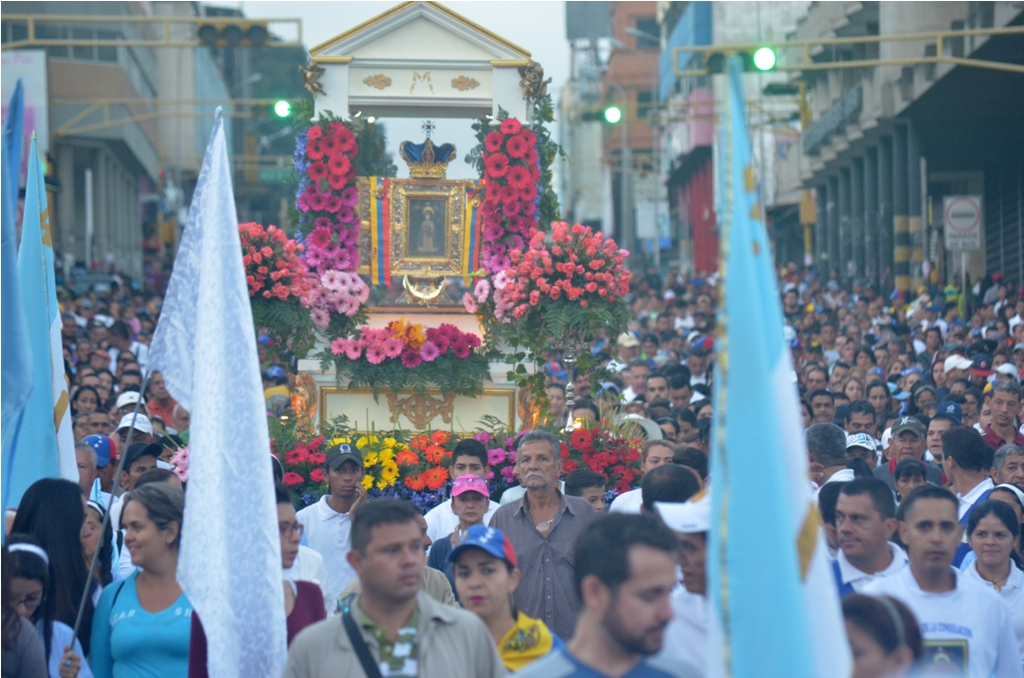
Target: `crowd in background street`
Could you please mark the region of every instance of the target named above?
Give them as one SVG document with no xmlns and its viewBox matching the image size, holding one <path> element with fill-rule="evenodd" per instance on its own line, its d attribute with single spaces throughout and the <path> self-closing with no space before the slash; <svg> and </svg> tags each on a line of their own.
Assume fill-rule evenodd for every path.
<svg viewBox="0 0 1024 678">
<path fill-rule="evenodd" d="M 632 420 L 644 434 L 640 485 L 611 498 L 604 477 L 584 468 L 564 474 L 558 437 L 540 428 L 518 439 L 515 486 L 492 502 L 486 447 L 471 437 L 452 452 L 450 498 L 424 515 L 404 501 L 366 498 L 363 453 L 354 443 L 335 443 L 323 457 L 328 494 L 298 513 L 281 481 L 284 469 L 272 456 L 266 466 L 275 474 L 289 653 L 285 675 L 291 678 L 337 675 L 393 676 L 628 676 L 632 678 L 705 675 L 713 642 L 706 562 L 714 478 L 709 476 L 716 362 L 717 275 L 688 277 L 650 269 L 633 280 L 629 331 L 596 338 L 587 368 L 572 374 L 554 347 L 545 357 L 548 426 Z M 858 677 L 907 675 L 947 661 L 965 676 L 1024 676 L 1024 566 L 1021 559 L 1024 522 L 1024 289 L 996 273 L 963 300 L 958 279 L 919 289 L 911 300 L 856 281 L 848 288 L 790 264 L 780 270 L 779 285 L 807 444 L 808 480 L 815 489 Z M 161 309 L 161 294 L 115 287 L 111 294 L 62 295 L 62 338 L 80 481 L 48 479 L 35 483 L 6 518 L 3 576 L 3 676 L 206 676 L 207 644 L 203 626 L 175 579 L 187 481 L 175 459 L 188 442 L 189 414 L 170 396 L 158 371 L 146 382 L 148 349 Z M 290 392 L 296 365 L 286 362 L 263 365 L 267 400 Z M 78 637 L 72 642 L 80 596 L 90 591 Z M 743 318 L 731 318 L 732 331 L 743 332 Z"/>
</svg>

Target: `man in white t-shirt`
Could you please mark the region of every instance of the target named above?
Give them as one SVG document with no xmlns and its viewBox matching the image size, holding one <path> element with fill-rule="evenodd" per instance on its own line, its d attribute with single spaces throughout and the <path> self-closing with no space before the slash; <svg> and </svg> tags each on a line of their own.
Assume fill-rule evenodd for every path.
<svg viewBox="0 0 1024 678">
<path fill-rule="evenodd" d="M 641 471 L 641 476 L 645 475 L 650 471 L 662 465 L 671 463 L 676 448 L 670 440 L 652 440 L 647 443 L 643 455 Z M 609 512 L 640 513 L 642 504 L 642 488 L 638 488 L 628 491 L 616 497 L 609 508 Z"/>
<path fill-rule="evenodd" d="M 459 442 L 453 451 L 449 472 L 452 480 L 463 475 L 473 475 L 487 480 L 489 469 L 486 447 L 478 440 L 470 438 Z M 459 527 L 459 517 L 452 511 L 452 502 L 450 498 L 429 511 L 425 516 L 427 527 L 427 535 L 433 543 L 449 535 Z M 489 524 L 490 518 L 501 505 L 490 499 L 488 509 L 483 519 L 484 524 Z"/>
<path fill-rule="evenodd" d="M 895 502 L 891 491 L 883 481 L 873 478 L 858 478 L 846 483 L 841 489 L 836 506 L 836 531 L 839 548 L 833 567 L 837 585 L 841 596 L 860 591 L 874 580 L 894 574 L 906 566 L 907 557 L 900 547 L 889 541 L 898 526 L 895 517 Z"/>
<path fill-rule="evenodd" d="M 927 484 L 914 490 L 905 498 L 901 507 L 900 537 L 907 546 L 909 565 L 893 575 L 876 580 L 864 588 L 863 593 L 870 595 L 889 595 L 905 603 L 918 619 L 925 645 L 924 668 L 942 661 L 947 669 L 956 667 L 960 676 L 1006 678 L 1022 678 L 1024 674 L 1007 606 L 997 593 L 980 583 L 964 576 L 950 566 L 963 534 L 958 520 L 959 500 L 947 489 Z"/>
<path fill-rule="evenodd" d="M 326 453 L 326 470 L 330 492 L 322 497 L 318 502 L 303 509 L 297 513 L 297 521 L 304 526 L 305 539 L 310 547 L 321 555 L 326 567 L 329 586 L 327 601 L 334 601 L 357 575 L 347 558 L 350 549 L 351 517 L 353 509 L 366 500 L 367 493 L 362 483 L 365 474 L 362 452 L 354 444 L 340 443 L 329 448 Z"/>
<path fill-rule="evenodd" d="M 681 585 L 674 590 L 671 597 L 674 617 L 665 630 L 663 646 L 660 656 L 670 659 L 689 663 L 705 674 L 707 665 L 708 637 L 710 627 L 711 609 L 707 594 L 706 555 L 711 516 L 710 493 L 701 492 L 686 503 L 655 503 L 655 509 L 667 526 L 675 532 L 679 547 L 677 554 L 677 563 L 682 576 Z"/>
</svg>

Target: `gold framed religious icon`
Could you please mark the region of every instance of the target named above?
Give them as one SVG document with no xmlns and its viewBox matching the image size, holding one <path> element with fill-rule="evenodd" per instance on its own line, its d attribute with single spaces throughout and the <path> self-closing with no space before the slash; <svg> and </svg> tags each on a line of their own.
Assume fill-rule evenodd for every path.
<svg viewBox="0 0 1024 678">
<path fill-rule="evenodd" d="M 406 193 L 404 207 L 407 216 L 407 236 L 404 240 L 403 259 L 419 259 L 432 261 L 445 258 L 445 254 L 449 249 L 449 229 L 445 227 L 450 222 L 447 198 L 438 197 L 430 194 L 418 195 Z"/>
</svg>

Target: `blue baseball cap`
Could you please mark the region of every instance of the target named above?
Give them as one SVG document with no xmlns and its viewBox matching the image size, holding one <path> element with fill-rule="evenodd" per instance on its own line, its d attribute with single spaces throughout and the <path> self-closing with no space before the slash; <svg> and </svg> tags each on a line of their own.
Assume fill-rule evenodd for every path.
<svg viewBox="0 0 1024 678">
<path fill-rule="evenodd" d="M 962 425 L 962 409 L 958 403 L 950 401 L 943 401 L 939 406 L 932 420 L 939 417 L 944 417 L 950 420 L 957 426 Z"/>
<path fill-rule="evenodd" d="M 96 453 L 96 468 L 102 468 L 111 463 L 111 459 L 117 459 L 117 449 L 114 445 L 114 441 L 108 436 L 96 433 L 92 435 L 86 435 L 81 441 L 85 443 Z"/>
<path fill-rule="evenodd" d="M 94 434 L 85 437 L 82 441 L 87 444 L 95 451 L 97 458 L 97 468 L 104 468 L 112 459 L 116 459 L 116 449 L 111 440 L 108 436 L 100 434 Z"/>
<path fill-rule="evenodd" d="M 449 562 L 454 563 L 461 552 L 467 548 L 474 547 L 479 548 L 496 558 L 503 559 L 514 567 L 518 567 L 516 556 L 512 543 L 501 530 L 480 525 L 474 525 L 468 530 L 463 538 L 450 553 Z"/>
</svg>

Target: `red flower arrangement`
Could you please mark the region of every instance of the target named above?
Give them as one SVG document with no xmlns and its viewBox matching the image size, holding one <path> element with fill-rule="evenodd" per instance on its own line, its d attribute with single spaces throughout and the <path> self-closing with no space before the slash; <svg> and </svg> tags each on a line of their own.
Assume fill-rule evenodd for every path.
<svg viewBox="0 0 1024 678">
<path fill-rule="evenodd" d="M 550 247 L 545 238 L 546 233 L 534 230 L 531 234 L 530 245 L 526 251 L 514 250 L 509 254 L 512 264 L 505 273 L 509 279 L 504 291 L 514 317 L 520 319 L 533 307 L 544 306 L 547 299 L 556 302 L 564 298 L 585 309 L 594 304 L 613 304 L 628 292 L 630 273 L 623 267 L 627 252 L 620 250 L 613 240 L 604 238 L 602 233 L 596 233 L 589 227 L 578 224 L 571 227 L 566 222 L 555 222 L 552 226 Z"/>
<path fill-rule="evenodd" d="M 608 488 L 620 494 L 629 490 L 634 482 L 639 478 L 641 457 L 639 449 L 643 442 L 622 437 L 620 431 L 604 430 L 598 425 L 588 429 L 577 429 L 570 434 L 569 445 L 562 444 L 563 470 L 568 473 L 584 466 L 604 477 Z"/>
<path fill-rule="evenodd" d="M 287 300 L 290 296 L 301 297 L 309 292 L 310 286 L 307 269 L 300 257 L 305 247 L 286 237 L 284 231 L 272 225 L 265 228 L 257 223 L 242 223 L 239 227 L 246 276 L 250 297 L 261 296 L 268 299 L 275 298 L 282 301 Z"/>
<path fill-rule="evenodd" d="M 483 226 L 482 266 L 486 274 L 493 275 L 510 266 L 509 251 L 523 247 L 529 234 L 538 224 L 537 202 L 539 193 L 537 186 L 541 177 L 536 134 L 513 118 L 505 118 L 497 130 L 491 132 L 484 138 L 484 179 L 486 187 L 486 196 L 482 204 Z"/>
<path fill-rule="evenodd" d="M 328 270 L 354 272 L 358 265 L 357 241 L 360 223 L 356 213 L 358 194 L 355 184 L 356 171 L 354 161 L 358 151 L 355 134 L 342 121 L 322 119 L 296 138 L 295 167 L 301 176 L 296 200 L 300 228 L 307 233 L 305 259 L 307 266 L 321 276 Z"/>
</svg>

